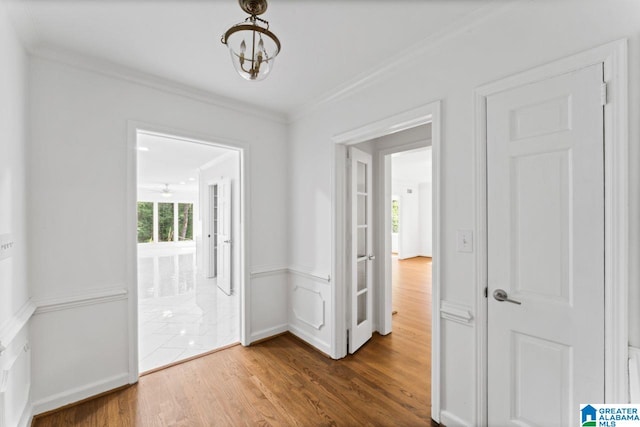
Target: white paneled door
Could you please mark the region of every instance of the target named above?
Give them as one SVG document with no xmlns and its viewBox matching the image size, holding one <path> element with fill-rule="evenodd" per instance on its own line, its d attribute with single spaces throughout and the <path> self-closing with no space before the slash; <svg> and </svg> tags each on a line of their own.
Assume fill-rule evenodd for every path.
<svg viewBox="0 0 640 427">
<path fill-rule="evenodd" d="M 488 426 L 578 426 L 580 403 L 604 403 L 604 181 L 603 102 L 602 97 L 603 65 L 598 64 L 570 73 L 496 94 L 487 98 L 488 266 Z"/>
<path fill-rule="evenodd" d="M 349 280 L 350 304 L 349 352 L 353 353 L 372 337 L 372 266 L 374 258 L 372 254 L 372 217 L 371 213 L 372 205 L 372 155 L 351 147 L 349 151 L 350 162 L 349 176 L 350 214 L 350 271 Z"/>
</svg>

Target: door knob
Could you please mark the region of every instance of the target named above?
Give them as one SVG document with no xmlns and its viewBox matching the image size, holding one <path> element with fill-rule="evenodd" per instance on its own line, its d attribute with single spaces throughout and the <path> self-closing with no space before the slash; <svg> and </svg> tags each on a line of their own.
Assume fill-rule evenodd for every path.
<svg viewBox="0 0 640 427">
<path fill-rule="evenodd" d="M 369 255 L 368 258 L 370 260 L 375 260 L 375 256 L 373 255 Z"/>
<path fill-rule="evenodd" d="M 507 292 L 501 289 L 497 289 L 493 292 L 493 296 L 497 301 L 504 302 L 508 302 L 516 304 L 521 305 L 520 301 L 513 300 L 509 298 Z"/>
</svg>

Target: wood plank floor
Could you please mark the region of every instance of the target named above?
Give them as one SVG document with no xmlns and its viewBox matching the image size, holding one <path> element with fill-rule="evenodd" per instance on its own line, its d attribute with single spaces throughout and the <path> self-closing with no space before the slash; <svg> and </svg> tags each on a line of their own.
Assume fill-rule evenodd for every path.
<svg viewBox="0 0 640 427">
<path fill-rule="evenodd" d="M 138 384 L 36 419 L 32 425 L 38 427 L 61 426 L 287 426 L 417 426 L 430 424 L 431 259 L 417 258 L 401 261 L 394 259 L 394 309 L 399 312 L 393 316 L 393 333 L 386 336 L 375 335 L 357 354 L 337 361 L 329 359 L 289 334 L 246 348 L 237 346 L 141 377 Z"/>
</svg>

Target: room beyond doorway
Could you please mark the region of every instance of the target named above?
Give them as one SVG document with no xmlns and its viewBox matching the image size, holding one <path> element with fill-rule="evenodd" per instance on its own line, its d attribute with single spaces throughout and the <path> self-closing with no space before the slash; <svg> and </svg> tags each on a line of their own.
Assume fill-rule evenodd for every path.
<svg viewBox="0 0 640 427">
<path fill-rule="evenodd" d="M 240 334 L 240 305 L 237 275 L 241 238 L 234 244 L 233 237 L 240 235 L 240 152 L 236 149 L 203 143 L 177 137 L 138 131 L 137 136 L 137 199 L 138 221 L 137 231 L 138 299 L 138 365 L 140 373 L 156 369 L 238 342 Z M 226 183 L 225 202 L 218 201 L 218 193 L 212 193 L 209 188 L 220 182 Z M 225 248 L 224 257 L 216 259 L 216 254 L 212 248 Z M 225 206 L 227 214 L 222 218 L 216 213 L 219 206 Z M 224 286 L 220 287 L 220 271 L 225 271 Z M 224 237 L 217 234 L 220 229 L 226 230 Z M 217 264 L 211 269 L 212 259 Z"/>
</svg>

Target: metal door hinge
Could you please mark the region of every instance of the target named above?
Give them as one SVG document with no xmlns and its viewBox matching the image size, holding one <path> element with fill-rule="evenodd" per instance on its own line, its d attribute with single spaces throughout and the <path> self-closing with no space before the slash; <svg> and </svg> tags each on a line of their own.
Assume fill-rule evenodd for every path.
<svg viewBox="0 0 640 427">
<path fill-rule="evenodd" d="M 605 82 L 604 81 L 601 85 L 601 105 L 604 106 L 606 105 L 608 100 L 607 83 Z"/>
<path fill-rule="evenodd" d="M 488 298 L 488 287 L 485 287 L 484 290 L 484 297 L 487 298 Z"/>
</svg>

